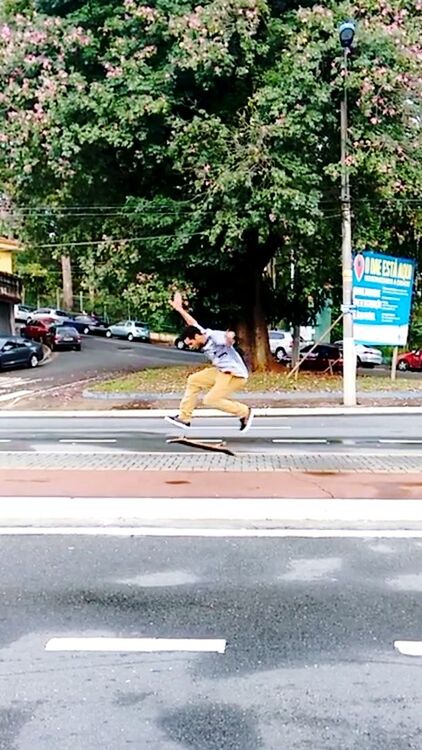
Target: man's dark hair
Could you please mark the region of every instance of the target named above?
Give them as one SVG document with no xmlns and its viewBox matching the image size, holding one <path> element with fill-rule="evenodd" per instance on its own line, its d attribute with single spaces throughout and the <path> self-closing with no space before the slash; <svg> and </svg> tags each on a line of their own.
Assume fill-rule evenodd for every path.
<svg viewBox="0 0 422 750">
<path fill-rule="evenodd" d="M 196 326 L 192 325 L 188 325 L 183 331 L 181 335 L 181 339 L 184 341 L 187 339 L 194 339 L 197 334 L 201 335 L 202 331 Z"/>
</svg>

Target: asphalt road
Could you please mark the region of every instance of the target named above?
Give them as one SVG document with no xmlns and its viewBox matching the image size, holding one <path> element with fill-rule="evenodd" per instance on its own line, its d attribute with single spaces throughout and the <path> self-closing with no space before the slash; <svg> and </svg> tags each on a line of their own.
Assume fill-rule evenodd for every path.
<svg viewBox="0 0 422 750">
<path fill-rule="evenodd" d="M 422 443 L 422 416 L 405 413 L 392 415 L 341 415 L 282 417 L 256 417 L 250 431 L 245 435 L 240 434 L 237 420 L 225 417 L 217 418 L 198 418 L 186 435 L 195 439 L 225 440 L 236 452 L 249 453 L 281 452 L 285 453 L 313 451 L 348 452 L 367 450 L 369 455 L 372 451 L 393 451 L 398 449 L 410 452 L 421 451 Z M 12 416 L 5 416 L 0 418 L 0 451 L 49 449 L 54 450 L 101 451 L 172 452 L 186 451 L 186 448 L 165 442 L 170 438 L 178 436 L 183 432 L 169 424 L 161 417 L 143 417 L 118 414 L 111 412 L 105 415 L 76 416 L 52 416 L 47 413 L 33 417 L 22 415 L 17 412 Z"/>
<path fill-rule="evenodd" d="M 71 383 L 76 380 L 110 372 L 131 372 L 147 367 L 195 363 L 202 359 L 197 354 L 186 352 L 180 352 L 176 348 L 163 345 L 136 342 L 92 336 L 82 336 L 82 352 L 66 351 L 54 352 L 52 361 L 42 367 L 34 370 L 24 369 L 9 371 L 0 375 L 0 380 L 9 376 L 18 376 L 22 380 L 28 382 L 42 379 L 46 385 Z"/>
<path fill-rule="evenodd" d="M 145 750 L 358 750 L 419 750 L 422 745 L 422 658 L 403 655 L 395 647 L 395 641 L 422 641 L 422 547 L 421 540 L 333 539 L 214 539 L 86 537 L 2 537 L 0 552 L 0 749 L 5 750 L 94 750 L 135 748 Z M 124 653 L 121 644 L 114 653 L 106 653 L 104 641 L 97 642 L 98 652 L 85 652 L 86 642 L 74 642 L 69 653 L 45 651 L 52 638 L 151 638 L 182 639 L 195 650 L 204 639 L 217 639 L 224 644 L 224 653 Z"/>
</svg>

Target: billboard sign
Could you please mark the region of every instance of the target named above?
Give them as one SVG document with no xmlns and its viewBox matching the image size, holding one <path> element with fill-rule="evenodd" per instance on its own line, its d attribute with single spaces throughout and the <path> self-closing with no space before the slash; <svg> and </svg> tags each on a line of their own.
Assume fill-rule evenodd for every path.
<svg viewBox="0 0 422 750">
<path fill-rule="evenodd" d="M 405 346 L 407 342 L 415 269 L 415 264 L 413 260 L 389 256 L 372 252 L 356 253 L 353 262 L 353 277 L 354 337 L 357 344 Z"/>
</svg>

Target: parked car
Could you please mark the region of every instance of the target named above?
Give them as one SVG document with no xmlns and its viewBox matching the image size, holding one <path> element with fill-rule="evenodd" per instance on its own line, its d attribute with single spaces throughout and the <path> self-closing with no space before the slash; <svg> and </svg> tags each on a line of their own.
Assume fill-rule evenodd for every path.
<svg viewBox="0 0 422 750">
<path fill-rule="evenodd" d="M 343 368 L 342 350 L 338 346 L 330 344 L 318 344 L 306 358 L 303 356 L 309 352 L 315 344 L 310 343 L 302 347 L 300 351 L 300 362 L 301 360 L 300 370 L 323 371 L 327 370 L 335 372 L 341 372 Z M 288 365 L 291 361 L 291 356 L 287 355 L 283 361 Z"/>
<path fill-rule="evenodd" d="M 25 338 L 41 342 L 51 347 L 51 336 L 52 338 L 51 328 L 56 323 L 55 319 L 48 317 L 49 318 L 37 319 L 30 319 L 25 326 L 20 329 L 21 336 L 25 337 Z"/>
<path fill-rule="evenodd" d="M 27 323 L 29 320 L 33 320 L 42 319 L 48 317 L 54 319 L 52 320 L 60 321 L 64 319 L 68 319 L 72 317 L 71 314 L 61 309 L 48 307 L 39 308 L 30 313 L 27 318 Z"/>
<path fill-rule="evenodd" d="M 41 344 L 26 340 L 18 336 L 0 336 L 0 369 L 7 369 L 17 367 L 36 367 L 43 358 L 43 349 Z"/>
<path fill-rule="evenodd" d="M 105 334 L 109 339 L 113 336 L 126 339 L 129 341 L 136 339 L 148 342 L 150 341 L 150 327 L 145 323 L 137 321 L 128 320 L 124 321 L 121 321 L 108 327 Z"/>
<path fill-rule="evenodd" d="M 181 351 L 188 350 L 189 350 L 189 348 L 185 343 L 183 339 L 179 336 L 175 338 L 174 345 L 174 346 Z"/>
<path fill-rule="evenodd" d="M 74 327 L 78 332 L 87 335 L 95 328 L 99 326 L 99 323 L 97 319 L 95 319 L 88 315 L 76 314 L 74 317 L 63 320 L 63 325 L 70 325 Z"/>
<path fill-rule="evenodd" d="M 280 330 L 269 330 L 269 344 L 271 353 L 275 356 L 278 361 L 282 361 L 287 356 L 291 355 L 293 344 L 293 336 L 291 332 Z M 303 342 L 302 336 L 299 341 Z"/>
<path fill-rule="evenodd" d="M 364 344 L 355 344 L 356 358 L 358 367 L 374 368 L 375 366 L 379 366 L 383 364 L 383 356 L 381 350 Z M 343 347 L 343 341 L 337 341 L 333 343 L 335 345 L 341 348 Z"/>
<path fill-rule="evenodd" d="M 54 325 L 50 327 L 51 339 L 51 346 L 52 350 L 67 349 L 71 349 L 77 351 L 81 351 L 81 340 L 80 335 L 76 328 L 67 323 L 62 325 Z"/>
<path fill-rule="evenodd" d="M 403 353 L 398 356 L 397 363 L 397 369 L 400 371 L 406 371 L 411 370 L 418 371 L 422 371 L 422 350 L 418 349 Z"/>
<path fill-rule="evenodd" d="M 26 322 L 28 318 L 35 309 L 34 307 L 29 305 L 23 304 L 14 304 L 14 318 L 16 322 Z"/>
</svg>

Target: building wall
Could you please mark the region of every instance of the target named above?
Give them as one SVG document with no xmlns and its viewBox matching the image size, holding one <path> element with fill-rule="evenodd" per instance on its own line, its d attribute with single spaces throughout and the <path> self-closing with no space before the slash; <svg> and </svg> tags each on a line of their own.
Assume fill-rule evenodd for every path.
<svg viewBox="0 0 422 750">
<path fill-rule="evenodd" d="M 13 332 L 13 305 L 8 302 L 0 300 L 0 334 L 9 334 Z"/>
<path fill-rule="evenodd" d="M 8 251 L 0 250 L 0 272 L 13 273 L 12 264 L 12 253 Z"/>
</svg>

